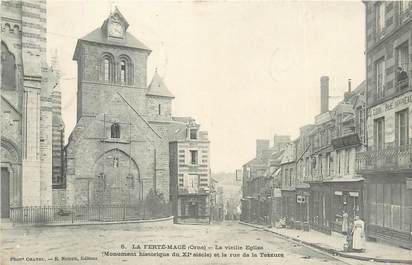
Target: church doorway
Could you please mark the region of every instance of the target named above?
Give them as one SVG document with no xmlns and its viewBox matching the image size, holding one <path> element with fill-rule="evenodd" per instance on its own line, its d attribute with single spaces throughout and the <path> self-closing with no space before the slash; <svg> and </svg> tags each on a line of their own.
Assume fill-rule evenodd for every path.
<svg viewBox="0 0 412 265">
<path fill-rule="evenodd" d="M 1 169 L 1 218 L 9 218 L 10 212 L 10 173 L 8 169 L 9 168 L 3 167 Z"/>
<path fill-rule="evenodd" d="M 192 202 L 189 204 L 188 211 L 188 215 L 191 217 L 198 217 L 198 204 L 194 202 Z"/>
</svg>

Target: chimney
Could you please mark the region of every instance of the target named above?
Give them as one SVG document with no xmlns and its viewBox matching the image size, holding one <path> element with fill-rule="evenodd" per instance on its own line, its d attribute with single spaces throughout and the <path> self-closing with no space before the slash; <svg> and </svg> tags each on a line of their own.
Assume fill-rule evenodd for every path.
<svg viewBox="0 0 412 265">
<path fill-rule="evenodd" d="M 350 94 L 351 90 L 351 79 L 348 79 L 348 91 Z"/>
<path fill-rule="evenodd" d="M 321 88 L 321 100 L 320 98 L 321 106 L 321 113 L 324 113 L 329 111 L 329 77 L 327 76 L 323 76 L 320 78 Z"/>
<path fill-rule="evenodd" d="M 260 157 L 262 154 L 264 150 L 268 150 L 269 148 L 270 141 L 269 140 L 265 140 L 259 139 L 257 140 L 256 141 L 256 157 Z"/>
</svg>

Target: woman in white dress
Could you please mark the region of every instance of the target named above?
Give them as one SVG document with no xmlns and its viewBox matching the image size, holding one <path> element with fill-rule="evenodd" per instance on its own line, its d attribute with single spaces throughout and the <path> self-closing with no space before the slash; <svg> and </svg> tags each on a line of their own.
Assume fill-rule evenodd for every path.
<svg viewBox="0 0 412 265">
<path fill-rule="evenodd" d="M 345 212 L 347 211 L 343 211 L 342 218 L 342 234 L 347 235 L 349 229 L 348 224 L 349 220 L 348 222 L 348 213 Z"/>
<path fill-rule="evenodd" d="M 365 245 L 364 247 L 365 241 L 364 222 L 358 217 L 360 216 L 355 216 L 355 219 L 353 228 L 352 232 L 353 238 L 353 242 L 352 249 L 356 251 L 364 252 L 365 250 Z"/>
</svg>

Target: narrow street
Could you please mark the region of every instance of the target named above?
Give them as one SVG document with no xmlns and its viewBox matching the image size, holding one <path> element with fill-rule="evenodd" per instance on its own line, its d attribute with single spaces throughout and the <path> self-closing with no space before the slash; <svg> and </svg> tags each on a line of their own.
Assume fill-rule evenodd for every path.
<svg viewBox="0 0 412 265">
<path fill-rule="evenodd" d="M 274 236 L 275 235 L 233 222 L 208 225 L 176 225 L 165 222 L 156 223 L 116 225 L 53 227 L 42 227 L 20 228 L 9 230 L 3 230 L 1 242 L 2 250 L 2 259 L 1 264 L 22 264 L 30 260 L 32 264 L 159 264 L 303 264 L 346 264 L 340 260 Z M 103 256 L 108 253 L 137 253 L 138 256 Z M 163 257 L 139 256 L 139 253 L 157 253 L 162 253 Z M 162 249 L 162 246 L 153 246 L 165 244 L 184 249 Z M 172 252 L 179 253 L 180 257 L 172 256 Z M 352 264 L 360 264 L 362 263 L 348 260 Z M 227 257 L 222 257 L 222 253 L 226 253 Z M 84 257 L 90 257 L 86 261 Z M 219 253 L 219 257 L 214 256 Z"/>
</svg>

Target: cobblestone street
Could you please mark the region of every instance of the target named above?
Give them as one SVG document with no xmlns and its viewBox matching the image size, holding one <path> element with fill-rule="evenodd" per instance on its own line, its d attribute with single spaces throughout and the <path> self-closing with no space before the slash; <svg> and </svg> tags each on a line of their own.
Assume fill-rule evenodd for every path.
<svg viewBox="0 0 412 265">
<path fill-rule="evenodd" d="M 24 264 L 29 259 L 42 259 L 29 264 L 86 264 L 82 257 L 97 258 L 97 261 L 87 260 L 88 264 L 233 264 L 346 264 L 344 259 L 339 260 L 332 257 L 274 236 L 269 233 L 236 223 L 229 223 L 206 225 L 174 225 L 168 222 L 158 223 L 88 226 L 50 227 L 42 227 L 20 228 L 2 231 L 2 264 Z M 113 256 L 104 256 L 103 252 L 118 253 L 162 253 L 179 253 L 181 257 Z M 148 245 L 160 245 L 162 244 L 180 246 L 184 245 L 186 250 L 143 249 Z M 346 260 L 352 264 L 362 264 L 358 261 Z M 247 253 L 250 257 L 242 257 L 243 253 Z M 133 244 L 135 248 L 139 245 L 142 249 L 133 249 Z M 185 252 L 190 253 L 188 257 L 183 256 Z M 222 252 L 228 255 L 222 258 Z M 211 257 L 206 257 L 207 253 L 211 253 Z M 283 257 L 271 257 L 281 254 Z M 213 257 L 217 253 L 221 257 Z M 231 245 L 231 249 L 224 248 Z M 198 254 L 202 257 L 193 257 Z M 248 245 L 252 250 L 246 249 Z M 241 257 L 236 257 L 237 253 Z"/>
</svg>

